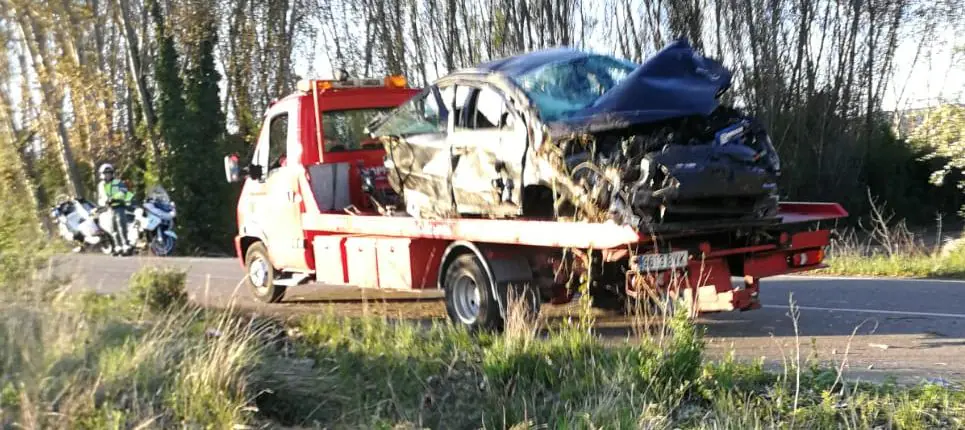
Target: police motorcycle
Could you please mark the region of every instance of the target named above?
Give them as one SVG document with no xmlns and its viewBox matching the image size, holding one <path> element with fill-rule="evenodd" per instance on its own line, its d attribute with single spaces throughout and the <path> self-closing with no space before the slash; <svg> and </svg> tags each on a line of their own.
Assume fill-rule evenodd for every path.
<svg viewBox="0 0 965 430">
<path fill-rule="evenodd" d="M 174 220 L 176 216 L 176 206 L 162 186 L 153 186 L 146 194 L 144 201 L 139 205 L 131 205 L 125 211 L 127 226 L 127 242 L 135 250 L 142 251 L 146 249 L 155 256 L 167 256 L 173 253 L 178 238 L 174 230 Z M 57 221 L 60 235 L 66 239 L 81 243 L 74 252 L 95 245 L 103 254 L 117 254 L 110 233 L 113 227 L 112 213 L 109 207 L 97 207 L 81 198 L 73 198 L 57 204 L 51 212 L 51 216 Z"/>
<path fill-rule="evenodd" d="M 111 254 L 113 250 L 111 239 L 107 230 L 103 229 L 98 222 L 100 209 L 92 203 L 81 197 L 71 197 L 61 194 L 55 199 L 55 203 L 49 213 L 50 218 L 54 221 L 57 227 L 57 234 L 64 239 L 75 244 L 74 252 L 78 252 L 93 249 L 97 249 L 106 254 Z"/>
<path fill-rule="evenodd" d="M 173 253 L 177 240 L 177 236 L 174 230 L 174 220 L 176 216 L 176 206 L 162 186 L 156 185 L 147 191 L 144 201 L 133 209 L 127 208 L 127 242 L 138 250 L 148 249 L 151 254 L 158 256 L 167 256 Z M 105 211 L 106 219 L 110 222 L 110 213 Z"/>
</svg>

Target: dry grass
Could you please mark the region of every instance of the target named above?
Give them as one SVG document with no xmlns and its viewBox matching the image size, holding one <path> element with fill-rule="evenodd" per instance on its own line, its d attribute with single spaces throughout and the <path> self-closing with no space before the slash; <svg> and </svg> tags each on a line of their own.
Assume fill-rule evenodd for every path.
<svg viewBox="0 0 965 430">
<path fill-rule="evenodd" d="M 154 428 L 187 425 L 225 427 L 246 420 L 246 373 L 259 351 L 254 339 L 257 333 L 240 321 L 225 317 L 211 318 L 199 309 L 181 308 L 153 315 L 149 321 L 117 316 L 105 317 L 97 309 L 103 306 L 115 308 L 120 304 L 113 301 L 96 303 L 102 299 L 69 296 L 53 302 L 41 303 L 18 302 L 5 304 L 0 311 L 0 361 L 3 371 L 3 426 L 19 425 L 31 428 Z"/>
<path fill-rule="evenodd" d="M 650 428 L 954 428 L 963 426 L 965 395 L 953 388 L 926 386 L 911 388 L 846 384 L 840 369 L 816 368 L 794 352 L 783 375 L 764 372 L 760 364 L 704 360 L 702 331 L 687 318 L 686 308 L 658 305 L 634 317 L 641 329 L 623 345 L 605 345 L 592 334 L 593 315 L 581 315 L 578 321 L 550 327 L 517 295 L 510 294 L 509 314 L 503 334 L 471 334 L 445 323 L 426 326 L 376 317 L 340 318 L 333 311 L 285 323 L 257 320 L 228 312 L 208 311 L 180 301 L 184 281 L 178 274 L 147 271 L 134 278 L 144 287 L 135 294 L 113 298 L 94 295 L 16 296 L 0 305 L 0 422 L 6 428 L 241 428 L 249 427 L 372 428 Z M 143 306 L 145 296 L 167 306 Z"/>
<path fill-rule="evenodd" d="M 942 246 L 928 246 L 922 235 L 912 232 L 903 220 L 895 220 L 894 215 L 884 204 L 869 196 L 873 210 L 868 220 L 862 220 L 856 228 L 847 228 L 838 232 L 838 238 L 831 243 L 828 254 L 829 268 L 809 273 L 819 275 L 823 274 L 855 276 L 912 277 L 923 278 L 950 278 L 965 279 L 965 247 L 960 246 L 961 239 L 946 240 Z M 940 216 L 937 228 L 938 244 L 943 244 Z"/>
</svg>

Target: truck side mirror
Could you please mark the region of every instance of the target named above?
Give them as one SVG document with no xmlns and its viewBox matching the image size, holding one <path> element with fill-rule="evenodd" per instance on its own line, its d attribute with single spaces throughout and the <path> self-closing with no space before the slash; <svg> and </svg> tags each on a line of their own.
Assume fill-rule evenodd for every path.
<svg viewBox="0 0 965 430">
<path fill-rule="evenodd" d="M 225 174 L 227 182 L 232 183 L 239 182 L 243 175 L 255 180 L 260 180 L 263 174 L 261 166 L 252 164 L 242 168 L 239 165 L 239 158 L 237 154 L 232 154 L 224 157 Z"/>
<path fill-rule="evenodd" d="M 239 181 L 241 176 L 240 169 L 238 163 L 238 158 L 237 154 L 231 154 L 224 157 L 224 164 L 226 179 L 228 183 L 234 183 Z"/>
<path fill-rule="evenodd" d="M 255 164 L 251 164 L 245 169 L 247 173 L 248 177 L 254 180 L 259 180 L 262 178 L 263 174 L 262 166 Z"/>
</svg>

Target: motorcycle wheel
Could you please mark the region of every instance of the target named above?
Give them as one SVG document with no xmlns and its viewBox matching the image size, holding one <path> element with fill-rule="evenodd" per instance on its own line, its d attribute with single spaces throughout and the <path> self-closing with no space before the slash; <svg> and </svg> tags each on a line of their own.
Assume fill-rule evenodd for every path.
<svg viewBox="0 0 965 430">
<path fill-rule="evenodd" d="M 110 238 L 102 238 L 100 243 L 97 247 L 103 254 L 108 255 L 113 255 L 113 246 Z"/>
<path fill-rule="evenodd" d="M 167 256 L 171 254 L 175 247 L 175 239 L 160 232 L 158 232 L 155 237 L 152 237 L 148 246 L 152 255 L 157 256 Z"/>
</svg>

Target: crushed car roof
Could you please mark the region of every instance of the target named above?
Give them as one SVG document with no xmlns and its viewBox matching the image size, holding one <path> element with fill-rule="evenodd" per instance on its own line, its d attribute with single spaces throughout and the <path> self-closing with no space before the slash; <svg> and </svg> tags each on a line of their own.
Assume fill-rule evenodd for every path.
<svg viewBox="0 0 965 430">
<path fill-rule="evenodd" d="M 482 63 L 456 73 L 496 73 L 515 79 L 547 65 L 597 56 L 612 58 L 635 68 L 631 73 L 587 106 L 569 112 L 565 117 L 548 120 L 552 135 L 599 131 L 693 115 L 707 116 L 719 106 L 719 98 L 731 85 L 732 73 L 718 61 L 707 57 L 697 52 L 685 37 L 669 43 L 639 64 L 614 56 L 583 51 L 567 47 L 552 48 L 528 52 Z"/>
<path fill-rule="evenodd" d="M 503 74 L 512 77 L 517 77 L 530 71 L 545 65 L 558 62 L 569 61 L 580 58 L 588 57 L 595 54 L 564 47 L 565 48 L 553 48 L 535 51 L 504 58 L 494 60 L 480 64 L 472 68 L 472 70 L 486 72 Z"/>
<path fill-rule="evenodd" d="M 608 112 L 621 112 L 629 120 L 635 119 L 639 122 L 651 122 L 677 116 L 696 115 L 708 115 L 718 107 L 718 97 L 730 87 L 731 73 L 720 63 L 696 52 L 684 38 L 669 44 L 656 53 L 619 83 L 601 96 L 592 105 L 581 111 L 582 116 Z"/>
</svg>

